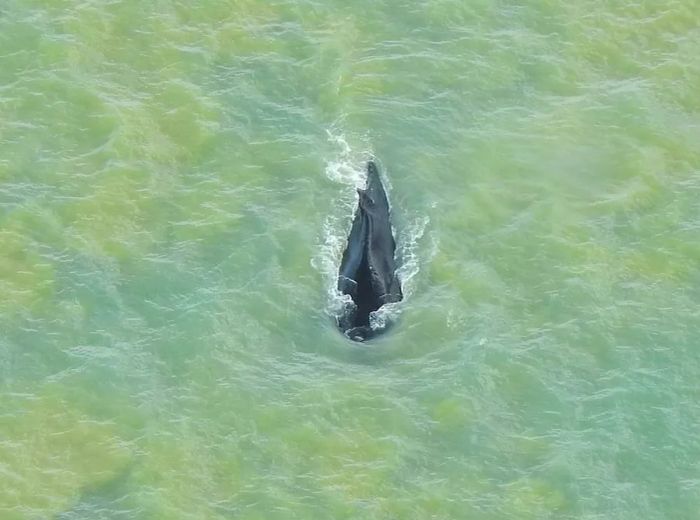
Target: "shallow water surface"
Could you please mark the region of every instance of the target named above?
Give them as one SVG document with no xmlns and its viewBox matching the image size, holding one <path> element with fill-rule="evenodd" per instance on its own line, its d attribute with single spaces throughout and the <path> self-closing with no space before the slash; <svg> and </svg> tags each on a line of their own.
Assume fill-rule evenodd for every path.
<svg viewBox="0 0 700 520">
<path fill-rule="evenodd" d="M 548 1 L 266 1 L 4 0 L 0 13 L 0 519 L 163 519 L 695 519 L 700 509 L 699 436 L 700 312 L 700 11 L 692 0 Z M 333 287 L 364 163 L 371 153 L 382 162 L 392 203 L 406 299 L 390 311 L 397 321 L 388 333 L 366 345 L 354 345 L 339 334 L 330 315 L 339 302 Z"/>
</svg>

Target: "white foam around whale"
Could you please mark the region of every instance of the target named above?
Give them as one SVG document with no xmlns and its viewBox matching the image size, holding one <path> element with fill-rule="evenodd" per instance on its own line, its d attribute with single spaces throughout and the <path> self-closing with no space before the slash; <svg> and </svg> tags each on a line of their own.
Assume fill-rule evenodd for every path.
<svg viewBox="0 0 700 520">
<path fill-rule="evenodd" d="M 338 315 L 349 305 L 354 305 L 350 296 L 340 293 L 337 289 L 337 276 L 357 204 L 356 188 L 364 188 L 366 184 L 366 163 L 373 155 L 371 147 L 366 140 L 361 142 L 361 147 L 358 151 L 352 148 L 343 133 L 328 129 L 329 141 L 337 146 L 337 154 L 327 161 L 325 172 L 325 176 L 339 185 L 336 207 L 337 211 L 327 217 L 324 222 L 322 239 L 317 254 L 312 260 L 312 264 L 323 276 L 327 290 L 327 312 L 332 318 Z M 403 301 L 385 305 L 370 315 L 370 326 L 374 329 L 383 328 L 388 321 L 393 321 L 398 318 L 405 303 L 413 294 L 415 277 L 420 272 L 419 245 L 429 221 L 428 216 L 412 215 L 401 208 L 403 225 L 398 230 L 394 225 L 394 234 L 397 244 L 396 254 L 398 267 L 397 272 L 402 285 Z M 380 173 L 390 204 L 392 187 L 385 168 L 380 166 Z"/>
</svg>

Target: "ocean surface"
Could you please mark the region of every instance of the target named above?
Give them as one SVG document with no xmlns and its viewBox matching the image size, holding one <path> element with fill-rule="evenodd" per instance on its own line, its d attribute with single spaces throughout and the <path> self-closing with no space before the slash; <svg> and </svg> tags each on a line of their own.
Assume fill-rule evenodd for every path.
<svg viewBox="0 0 700 520">
<path fill-rule="evenodd" d="M 503 520 L 694 520 L 700 518 L 700 13 L 697 0 L 500 0 L 347 1 L 275 0 L 3 0 L 0 4 L 0 520 L 234 519 L 239 520 Z M 351 343 L 338 332 L 332 317 L 339 300 L 334 283 L 367 158 L 372 155 L 380 162 L 392 205 L 405 300 L 390 311 L 395 326 L 368 344 Z"/>
</svg>

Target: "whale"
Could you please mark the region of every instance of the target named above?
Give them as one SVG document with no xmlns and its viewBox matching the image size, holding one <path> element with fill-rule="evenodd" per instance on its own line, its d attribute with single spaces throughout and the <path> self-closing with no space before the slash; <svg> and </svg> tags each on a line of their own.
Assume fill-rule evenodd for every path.
<svg viewBox="0 0 700 520">
<path fill-rule="evenodd" d="M 338 273 L 337 288 L 340 293 L 350 296 L 352 303 L 348 303 L 337 317 L 338 327 L 345 336 L 354 341 L 365 341 L 375 336 L 385 329 L 370 325 L 370 315 L 386 304 L 400 302 L 403 298 L 400 280 L 397 275 L 395 254 L 396 244 L 392 231 L 390 206 L 384 187 L 381 181 L 377 165 L 374 160 L 369 160 L 366 167 L 367 173 L 366 188 L 357 190 L 358 202 Z"/>
</svg>

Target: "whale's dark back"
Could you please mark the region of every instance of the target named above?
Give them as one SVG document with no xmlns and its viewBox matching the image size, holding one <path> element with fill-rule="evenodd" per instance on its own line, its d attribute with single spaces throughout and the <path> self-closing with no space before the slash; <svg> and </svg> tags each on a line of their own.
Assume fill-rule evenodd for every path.
<svg viewBox="0 0 700 520">
<path fill-rule="evenodd" d="M 359 201 L 339 271 L 338 282 L 338 291 L 350 295 L 354 304 L 338 317 L 338 326 L 351 339 L 362 341 L 379 332 L 371 329 L 369 319 L 370 313 L 379 309 L 382 305 L 399 301 L 403 298 L 399 279 L 396 274 L 395 243 L 391 228 L 390 211 L 387 197 L 374 160 L 367 163 L 367 185 L 365 190 L 358 189 Z"/>
</svg>

